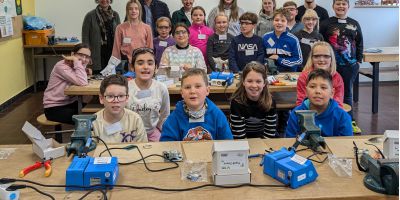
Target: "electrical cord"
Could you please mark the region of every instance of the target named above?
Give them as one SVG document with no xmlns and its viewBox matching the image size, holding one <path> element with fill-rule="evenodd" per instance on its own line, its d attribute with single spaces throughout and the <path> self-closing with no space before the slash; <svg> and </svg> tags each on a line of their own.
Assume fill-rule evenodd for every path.
<svg viewBox="0 0 400 200">
<path fill-rule="evenodd" d="M 77 200 L 82 200 L 92 193 L 95 192 L 99 191 L 100 192 L 101 192 L 103 196 L 103 200 L 108 200 L 107 195 L 107 190 L 97 189 L 93 190 L 91 190 Z"/>
<path fill-rule="evenodd" d="M 41 194 L 48 197 L 53 200 L 55 200 L 55 198 L 51 195 L 40 190 L 35 187 L 28 185 L 24 185 L 14 184 L 10 186 L 5 190 L 10 191 L 15 191 L 19 189 L 23 189 L 28 188 L 32 189 Z"/>
<path fill-rule="evenodd" d="M 380 148 L 375 145 L 370 143 L 365 142 L 366 145 L 370 145 L 375 147 L 382 157 L 382 159 L 385 159 L 385 157 L 383 153 L 380 149 L 378 149 Z"/>
</svg>

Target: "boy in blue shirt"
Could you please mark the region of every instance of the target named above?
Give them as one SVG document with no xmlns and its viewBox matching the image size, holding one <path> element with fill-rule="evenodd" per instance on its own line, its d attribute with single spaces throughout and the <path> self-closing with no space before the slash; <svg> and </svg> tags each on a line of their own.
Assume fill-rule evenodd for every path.
<svg viewBox="0 0 400 200">
<path fill-rule="evenodd" d="M 210 100 L 207 97 L 209 93 L 210 89 L 208 85 L 208 78 L 203 69 L 195 68 L 191 68 L 182 75 L 181 84 L 181 94 L 184 101 L 179 101 L 176 105 L 176 109 L 171 113 L 163 125 L 160 141 L 187 141 L 210 140 L 222 140 L 233 139 L 229 124 L 223 112 Z"/>
<path fill-rule="evenodd" d="M 310 73 L 307 79 L 307 85 L 306 89 L 307 97 L 300 106 L 297 106 L 290 114 L 286 130 L 286 137 L 295 137 L 302 132 L 298 123 L 298 118 L 295 112 L 297 110 L 313 110 L 317 111 L 315 118 L 315 124 L 320 127 L 322 137 L 335 136 L 353 136 L 351 121 L 349 114 L 339 107 L 335 100 L 332 99 L 333 95 L 332 78 L 329 72 L 322 69 L 318 69 L 311 72 Z"/>
<path fill-rule="evenodd" d="M 229 67 L 232 72 L 236 73 L 243 70 L 246 64 L 252 61 L 257 61 L 263 64 L 265 56 L 264 47 L 263 43 L 262 38 L 254 34 L 254 28 L 257 26 L 258 18 L 256 14 L 250 12 L 246 12 L 239 18 L 241 34 L 233 38 L 230 48 L 229 53 Z"/>
</svg>

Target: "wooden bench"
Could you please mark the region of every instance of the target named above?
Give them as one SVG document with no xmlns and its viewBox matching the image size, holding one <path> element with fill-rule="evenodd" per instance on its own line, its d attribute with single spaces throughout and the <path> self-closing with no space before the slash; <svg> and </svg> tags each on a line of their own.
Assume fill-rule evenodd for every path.
<svg viewBox="0 0 400 200">
<path fill-rule="evenodd" d="M 82 108 L 82 113 L 95 113 L 99 111 L 105 107 L 101 104 L 87 104 L 86 106 Z"/>
<path fill-rule="evenodd" d="M 62 129 L 62 123 L 48 120 L 45 115 L 46 114 L 42 114 L 36 118 L 38 123 L 45 126 L 54 126 L 55 131 L 61 131 Z M 55 136 L 55 140 L 60 143 L 62 143 L 62 133 L 56 133 Z"/>
</svg>

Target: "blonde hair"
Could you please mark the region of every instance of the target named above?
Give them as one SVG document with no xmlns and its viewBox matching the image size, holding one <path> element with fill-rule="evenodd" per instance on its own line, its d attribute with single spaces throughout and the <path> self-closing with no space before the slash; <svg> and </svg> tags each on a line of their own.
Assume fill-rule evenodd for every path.
<svg viewBox="0 0 400 200">
<path fill-rule="evenodd" d="M 139 14 L 139 21 L 142 21 L 142 6 L 139 0 L 129 0 L 126 5 L 126 20 L 130 20 L 128 18 L 129 9 L 129 6 L 134 3 L 138 6 Z"/>
<path fill-rule="evenodd" d="M 161 17 L 156 20 L 156 25 L 158 28 L 159 23 L 163 22 L 163 21 L 168 23 L 170 28 L 171 26 L 172 28 L 172 25 L 171 20 L 167 17 Z"/>
<path fill-rule="evenodd" d="M 305 20 L 305 19 L 310 18 L 318 19 L 317 20 L 316 26 L 318 30 L 319 28 L 319 18 L 316 12 L 317 11 L 315 11 L 312 9 L 307 9 L 302 17 L 301 22 L 302 20 L 303 25 Z"/>
<path fill-rule="evenodd" d="M 242 73 L 242 76 L 240 80 L 239 85 L 237 89 L 232 95 L 231 100 L 234 100 L 243 105 L 247 105 L 247 103 L 246 103 L 248 99 L 243 83 L 249 73 L 249 72 L 253 71 L 262 75 L 264 82 L 265 85 L 261 93 L 259 98 L 258 103 L 265 111 L 269 111 L 271 109 L 272 105 L 272 96 L 269 91 L 268 87 L 267 76 L 267 70 L 265 66 L 260 63 L 256 61 L 252 61 L 246 65 Z"/>
<path fill-rule="evenodd" d="M 218 12 L 214 19 L 214 23 L 216 23 L 217 16 L 218 17 L 226 17 L 226 18 L 228 22 L 229 25 L 229 17 L 223 12 Z"/>
<path fill-rule="evenodd" d="M 322 41 L 319 41 L 314 43 L 310 52 L 310 54 L 307 60 L 307 62 L 303 70 L 304 71 L 313 71 L 314 69 L 312 58 L 314 54 L 314 49 L 318 46 L 322 46 L 328 48 L 329 53 L 330 51 L 331 61 L 330 69 L 329 73 L 333 76 L 336 72 L 336 61 L 335 54 L 330 44 L 326 42 Z"/>
<path fill-rule="evenodd" d="M 230 8 L 231 12 L 229 17 L 229 21 L 233 20 L 234 21 L 238 21 L 239 17 L 239 7 L 237 5 L 237 0 L 233 0 L 232 4 Z M 224 0 L 220 0 L 218 7 L 219 12 L 224 12 L 225 8 L 224 7 Z"/>
</svg>

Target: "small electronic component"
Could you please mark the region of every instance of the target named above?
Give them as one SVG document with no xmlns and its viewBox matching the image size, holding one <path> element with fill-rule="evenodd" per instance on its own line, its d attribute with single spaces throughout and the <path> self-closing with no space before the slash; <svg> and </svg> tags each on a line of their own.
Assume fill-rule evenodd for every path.
<svg viewBox="0 0 400 200">
<path fill-rule="evenodd" d="M 171 161 L 175 162 L 182 161 L 183 158 L 182 153 L 177 150 L 171 150 L 167 151 L 163 151 L 164 159 L 166 161 Z"/>
</svg>

